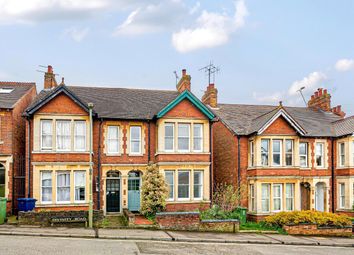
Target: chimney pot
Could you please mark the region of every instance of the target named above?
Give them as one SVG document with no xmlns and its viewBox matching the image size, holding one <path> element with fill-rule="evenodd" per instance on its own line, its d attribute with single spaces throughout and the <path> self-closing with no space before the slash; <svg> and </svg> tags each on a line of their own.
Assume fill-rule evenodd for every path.
<svg viewBox="0 0 354 255">
<path fill-rule="evenodd" d="M 328 94 L 327 93 L 327 89 L 324 89 L 323 92 L 324 95 Z"/>
<path fill-rule="evenodd" d="M 182 69 L 182 77 L 186 76 L 186 72 L 187 74 L 186 70 L 187 69 Z"/>
<path fill-rule="evenodd" d="M 50 65 L 48 65 L 47 72 L 49 73 L 53 73 L 53 67 Z"/>
<path fill-rule="evenodd" d="M 311 100 L 314 100 L 315 98 L 315 96 L 313 95 L 311 95 Z"/>
<path fill-rule="evenodd" d="M 317 90 L 315 93 L 315 97 L 316 99 L 319 95 L 319 92 Z"/>
<path fill-rule="evenodd" d="M 320 98 L 322 95 L 322 91 L 323 93 L 322 88 L 320 88 L 318 89 L 319 95 Z"/>
</svg>

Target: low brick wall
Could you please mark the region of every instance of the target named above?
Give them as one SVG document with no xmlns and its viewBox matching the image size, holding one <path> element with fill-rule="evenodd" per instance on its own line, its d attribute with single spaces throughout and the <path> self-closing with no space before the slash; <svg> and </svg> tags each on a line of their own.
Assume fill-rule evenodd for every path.
<svg viewBox="0 0 354 255">
<path fill-rule="evenodd" d="M 239 232 L 239 227 L 240 223 L 239 220 L 235 220 L 229 219 L 231 220 L 201 220 L 200 222 L 199 231 L 214 232 L 223 232 L 234 233 Z"/>
<path fill-rule="evenodd" d="M 161 213 L 156 213 L 156 221 L 161 229 L 177 230 L 194 231 L 217 232 L 225 232 L 234 233 L 239 231 L 239 221 L 231 219 L 229 220 L 201 220 L 199 212 L 165 212 Z"/>
<path fill-rule="evenodd" d="M 88 211 L 31 211 L 27 212 L 18 212 L 18 225 L 33 225 L 48 226 L 52 226 L 51 218 L 65 218 L 67 217 L 84 218 L 88 219 Z M 99 226 L 103 219 L 103 211 L 99 211 L 95 210 L 93 216 L 94 225 Z M 54 226 L 84 226 L 86 223 L 55 223 Z"/>
<path fill-rule="evenodd" d="M 210 202 L 203 202 L 199 203 L 170 203 L 166 204 L 166 212 L 188 212 L 199 211 L 197 210 L 203 211 L 210 208 Z"/>
<path fill-rule="evenodd" d="M 318 225 L 314 224 L 301 224 L 297 225 L 287 225 L 283 226 L 283 228 L 288 234 L 293 235 L 304 235 L 325 236 L 334 236 L 347 237 L 351 237 L 352 235 L 352 228 L 351 226 L 345 227 L 339 228 L 341 227 L 319 227 Z"/>
</svg>

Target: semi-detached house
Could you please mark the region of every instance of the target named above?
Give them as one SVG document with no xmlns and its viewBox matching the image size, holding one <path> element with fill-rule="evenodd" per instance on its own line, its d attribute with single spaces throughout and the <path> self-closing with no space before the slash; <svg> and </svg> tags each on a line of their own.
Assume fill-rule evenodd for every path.
<svg viewBox="0 0 354 255">
<path fill-rule="evenodd" d="M 193 210 L 210 205 L 211 195 L 211 147 L 210 138 L 211 122 L 214 118 L 213 112 L 191 93 L 190 76 L 184 71 L 175 91 L 115 88 L 67 86 L 63 82 L 57 85 L 51 65 L 45 75 L 44 88 L 35 100 L 26 110 L 28 136 L 26 140 L 28 148 L 27 172 L 29 176 L 27 187 L 31 197 L 37 199 L 36 210 L 84 210 L 88 209 L 89 183 L 89 113 L 88 104 L 93 102 L 93 194 L 94 208 L 103 210 L 105 214 L 121 212 L 125 208 L 133 212 L 140 211 L 140 190 L 143 176 L 150 161 L 156 163 L 159 170 L 165 177 L 169 187 L 169 195 L 167 203 L 167 211 Z"/>
<path fill-rule="evenodd" d="M 340 106 L 331 108 L 330 95 L 326 90 L 318 89 L 309 101 L 307 107 L 291 107 L 283 106 L 281 102 L 277 106 L 261 105 L 227 104 L 217 104 L 217 90 L 213 84 L 209 84 L 202 100 L 217 116 L 219 120 L 213 126 L 213 170 L 215 183 L 228 183 L 240 188 L 242 196 L 242 205 L 248 208 L 248 215 L 250 219 L 259 220 L 270 214 L 282 211 L 305 210 L 331 211 L 353 215 L 354 190 L 354 117 L 345 118 Z"/>
</svg>

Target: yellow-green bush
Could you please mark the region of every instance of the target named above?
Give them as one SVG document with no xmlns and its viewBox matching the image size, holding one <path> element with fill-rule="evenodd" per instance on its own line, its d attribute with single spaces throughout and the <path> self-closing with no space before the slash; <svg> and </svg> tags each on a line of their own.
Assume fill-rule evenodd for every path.
<svg viewBox="0 0 354 255">
<path fill-rule="evenodd" d="M 275 226 L 281 227 L 284 225 L 296 225 L 301 223 L 316 224 L 320 226 L 336 226 L 341 227 L 346 226 L 350 226 L 352 223 L 350 218 L 346 216 L 332 213 L 325 212 L 311 211 L 294 211 L 290 212 L 280 212 L 276 214 L 269 216 L 265 218 L 265 222 L 270 225 Z"/>
</svg>

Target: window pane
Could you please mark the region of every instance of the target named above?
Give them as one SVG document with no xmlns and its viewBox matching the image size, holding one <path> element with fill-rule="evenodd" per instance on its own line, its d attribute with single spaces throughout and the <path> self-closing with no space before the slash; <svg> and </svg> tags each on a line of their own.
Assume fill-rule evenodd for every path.
<svg viewBox="0 0 354 255">
<path fill-rule="evenodd" d="M 178 198 L 189 198 L 189 171 L 179 171 L 178 174 Z"/>
<path fill-rule="evenodd" d="M 131 138 L 131 145 L 130 143 L 131 149 L 130 147 L 131 153 L 140 153 L 141 151 L 141 127 L 139 126 L 132 126 L 131 128 L 130 126 Z"/>
<path fill-rule="evenodd" d="M 57 172 L 57 201 L 60 202 L 69 202 L 70 200 L 70 172 Z"/>
<path fill-rule="evenodd" d="M 131 138 L 135 140 L 139 140 L 140 138 L 140 132 L 141 128 L 137 126 L 133 126 L 132 128 L 131 126 Z"/>
<path fill-rule="evenodd" d="M 178 127 L 178 149 L 184 151 L 189 151 L 189 146 L 190 136 L 189 138 L 190 125 L 188 124 L 179 124 Z"/>
<path fill-rule="evenodd" d="M 193 148 L 195 151 L 202 151 L 202 131 L 203 125 L 201 124 L 194 124 L 194 128 L 193 129 L 194 133 Z"/>
<path fill-rule="evenodd" d="M 119 151 L 119 127 L 117 126 L 109 126 L 108 129 L 108 139 L 107 141 L 108 153 L 118 153 Z"/>
<path fill-rule="evenodd" d="M 286 150 L 286 165 L 288 166 L 292 166 L 293 164 L 293 140 L 286 140 L 285 148 Z"/>
<path fill-rule="evenodd" d="M 308 165 L 308 143 L 300 143 L 299 146 L 300 163 L 300 166 L 303 167 L 307 167 Z"/>
<path fill-rule="evenodd" d="M 263 166 L 267 166 L 268 165 L 268 161 L 269 145 L 269 140 L 263 139 L 261 141 L 261 148 L 262 164 Z"/>
<path fill-rule="evenodd" d="M 201 171 L 194 171 L 194 198 L 202 198 L 203 196 L 203 172 Z"/>
<path fill-rule="evenodd" d="M 317 143 L 316 146 L 316 162 L 317 166 L 323 166 L 323 144 L 319 143 Z"/>
<path fill-rule="evenodd" d="M 70 150 L 71 144 L 71 122 L 69 121 L 57 121 L 56 124 L 56 137 L 57 135 L 56 139 L 57 149 L 60 150 Z"/>
<path fill-rule="evenodd" d="M 170 199 L 174 199 L 174 172 L 172 171 L 165 171 L 165 180 L 168 186 L 169 191 L 168 198 Z"/>
<path fill-rule="evenodd" d="M 174 124 L 170 123 L 166 123 L 165 126 L 165 150 L 170 151 L 172 151 L 174 148 Z"/>
<path fill-rule="evenodd" d="M 269 207 L 270 191 L 270 184 L 262 184 L 262 211 L 265 212 L 269 212 Z"/>
<path fill-rule="evenodd" d="M 74 139 L 75 145 L 75 150 L 85 150 L 86 148 L 86 122 L 84 121 L 75 121 L 75 125 L 74 129 L 75 135 L 75 141 Z"/>
<path fill-rule="evenodd" d="M 85 196 L 86 178 L 86 172 L 84 171 L 76 171 L 74 172 L 75 176 L 75 201 L 85 201 Z"/>
<path fill-rule="evenodd" d="M 273 210 L 276 211 L 280 211 L 281 209 L 281 196 L 282 194 L 281 189 L 281 185 L 279 184 L 274 184 L 273 187 Z"/>
<path fill-rule="evenodd" d="M 288 183 L 286 185 L 286 210 L 290 211 L 294 210 L 294 184 Z"/>
<path fill-rule="evenodd" d="M 41 134 L 42 144 L 42 148 L 52 148 L 52 121 L 50 120 L 42 120 L 41 123 Z"/>
<path fill-rule="evenodd" d="M 41 184 L 42 188 L 41 195 L 41 201 L 44 202 L 51 202 L 52 200 L 52 173 L 48 171 L 44 171 L 42 172 L 41 173 Z"/>
</svg>

